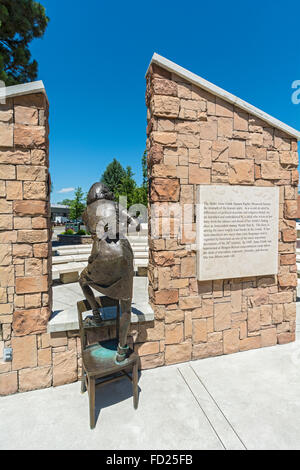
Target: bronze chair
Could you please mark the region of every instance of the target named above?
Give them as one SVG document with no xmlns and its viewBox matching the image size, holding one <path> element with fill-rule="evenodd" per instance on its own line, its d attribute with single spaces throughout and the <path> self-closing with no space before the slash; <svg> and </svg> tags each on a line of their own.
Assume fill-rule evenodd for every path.
<svg viewBox="0 0 300 470">
<path fill-rule="evenodd" d="M 83 313 L 92 310 L 87 300 L 77 302 L 78 317 L 81 343 L 82 363 L 81 393 L 84 393 L 88 389 L 89 401 L 90 423 L 91 430 L 95 427 L 95 387 L 106 383 L 115 381 L 125 376 L 132 382 L 133 390 L 133 401 L 134 409 L 138 408 L 138 371 L 139 357 L 134 351 L 130 349 L 128 358 L 118 364 L 115 360 L 118 342 L 120 314 L 120 306 L 119 301 L 105 296 L 95 298 L 100 308 L 111 307 L 116 307 L 116 317 L 105 319 L 96 325 L 93 321 L 89 324 L 83 320 Z M 104 341 L 100 341 L 94 344 L 87 345 L 87 336 L 88 330 L 95 330 L 99 328 L 116 325 L 116 338 Z M 97 382 L 98 378 L 101 381 Z"/>
</svg>

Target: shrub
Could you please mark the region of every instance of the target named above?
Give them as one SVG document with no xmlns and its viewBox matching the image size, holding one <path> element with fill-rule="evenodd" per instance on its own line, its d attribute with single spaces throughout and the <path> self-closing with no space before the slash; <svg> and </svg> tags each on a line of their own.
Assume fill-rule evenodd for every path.
<svg viewBox="0 0 300 470">
<path fill-rule="evenodd" d="M 63 231 L 63 235 L 73 235 L 74 234 L 74 230 L 72 229 L 67 229 L 64 233 Z"/>
<path fill-rule="evenodd" d="M 79 231 L 75 234 L 78 235 L 86 235 L 86 231 L 83 229 L 82 229 L 78 230 Z"/>
</svg>

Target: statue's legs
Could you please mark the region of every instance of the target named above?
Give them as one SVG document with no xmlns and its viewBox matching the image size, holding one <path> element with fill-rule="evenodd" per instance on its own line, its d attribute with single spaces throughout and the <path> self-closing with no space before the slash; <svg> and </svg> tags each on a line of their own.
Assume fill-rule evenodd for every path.
<svg viewBox="0 0 300 470">
<path fill-rule="evenodd" d="M 96 321 L 100 321 L 101 320 L 101 316 L 99 306 L 97 303 L 95 296 L 89 284 L 90 283 L 87 277 L 87 269 L 85 268 L 81 273 L 80 277 L 79 278 L 79 283 L 82 289 L 84 295 L 92 308 L 93 315 Z"/>
<path fill-rule="evenodd" d="M 122 314 L 120 319 L 119 332 L 119 340 L 118 349 L 116 357 L 116 361 L 119 362 L 125 360 L 128 354 L 129 350 L 127 343 L 128 332 L 130 327 L 131 321 L 131 299 L 126 300 L 121 300 L 121 308 Z"/>
</svg>

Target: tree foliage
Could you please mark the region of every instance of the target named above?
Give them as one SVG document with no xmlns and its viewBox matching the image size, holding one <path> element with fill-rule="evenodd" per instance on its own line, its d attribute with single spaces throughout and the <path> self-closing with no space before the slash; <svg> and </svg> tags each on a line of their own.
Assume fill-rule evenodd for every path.
<svg viewBox="0 0 300 470">
<path fill-rule="evenodd" d="M 36 60 L 32 60 L 29 48 L 29 43 L 35 38 L 42 37 L 46 29 L 49 19 L 46 15 L 44 7 L 38 2 L 31 0 L 0 0 L 0 80 L 4 81 L 6 86 L 13 85 L 35 80 L 37 76 L 38 65 Z"/>
<path fill-rule="evenodd" d="M 75 190 L 75 198 L 71 201 L 70 208 L 70 212 L 69 216 L 71 220 L 75 220 L 76 221 L 80 218 L 82 214 L 85 209 L 86 205 L 84 201 L 84 194 L 81 187 L 77 187 Z"/>
<path fill-rule="evenodd" d="M 119 196 L 126 196 L 127 198 L 127 207 L 130 207 L 133 203 L 135 191 L 137 186 L 135 181 L 133 178 L 134 175 L 130 166 L 127 166 L 125 173 L 125 176 L 122 178 L 118 188 L 115 194 L 117 200 Z"/>
<path fill-rule="evenodd" d="M 58 204 L 70 206 L 72 204 L 73 200 L 71 199 L 70 199 L 66 198 L 68 199 L 63 199 L 63 200 L 57 203 Z"/>
<path fill-rule="evenodd" d="M 142 171 L 143 179 L 142 185 L 138 187 L 134 179 L 134 174 L 130 166 L 127 166 L 125 170 L 118 160 L 115 159 L 108 165 L 101 178 L 101 182 L 105 183 L 115 195 L 117 201 L 120 196 L 127 196 L 127 208 L 134 204 L 142 204 L 147 207 L 148 195 L 148 186 L 147 163 L 147 152 L 145 149 L 142 159 Z"/>
<path fill-rule="evenodd" d="M 111 191 L 115 194 L 117 193 L 119 188 L 122 183 L 123 178 L 127 176 L 126 172 L 120 162 L 114 158 L 112 162 L 106 167 L 106 169 L 102 175 L 100 181 L 106 184 Z"/>
</svg>

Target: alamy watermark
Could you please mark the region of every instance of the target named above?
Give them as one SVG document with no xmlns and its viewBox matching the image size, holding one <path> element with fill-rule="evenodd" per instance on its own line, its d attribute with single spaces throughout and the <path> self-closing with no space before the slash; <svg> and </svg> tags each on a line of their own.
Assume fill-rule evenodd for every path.
<svg viewBox="0 0 300 470">
<path fill-rule="evenodd" d="M 292 94 L 291 99 L 293 104 L 297 104 L 296 105 L 300 103 L 300 80 L 294 80 L 291 86 L 293 90 L 294 88 L 295 90 Z"/>
</svg>

